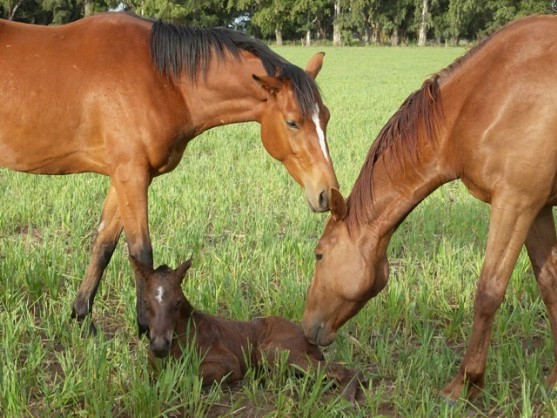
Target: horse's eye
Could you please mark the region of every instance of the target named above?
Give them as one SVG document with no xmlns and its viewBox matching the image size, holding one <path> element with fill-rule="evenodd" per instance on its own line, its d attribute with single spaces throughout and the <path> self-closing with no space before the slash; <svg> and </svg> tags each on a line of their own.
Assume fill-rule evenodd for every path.
<svg viewBox="0 0 557 418">
<path fill-rule="evenodd" d="M 286 120 L 286 123 L 289 128 L 294 129 L 299 129 L 299 126 L 297 122 L 293 120 Z"/>
<path fill-rule="evenodd" d="M 321 253 L 316 253 L 315 256 L 316 261 L 318 261 L 322 260 L 323 256 L 323 254 Z"/>
</svg>

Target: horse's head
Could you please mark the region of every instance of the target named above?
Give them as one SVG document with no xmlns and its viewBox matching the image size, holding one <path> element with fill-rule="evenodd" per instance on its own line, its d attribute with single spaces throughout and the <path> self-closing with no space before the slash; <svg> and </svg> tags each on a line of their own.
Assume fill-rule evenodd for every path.
<svg viewBox="0 0 557 418">
<path fill-rule="evenodd" d="M 178 320 L 184 320 L 184 312 L 188 317 L 194 311 L 182 292 L 181 285 L 187 271 L 191 265 L 191 258 L 174 270 L 166 266 L 160 266 L 155 270 L 151 267 L 143 264 L 133 257 L 130 257 L 136 276 L 143 280 L 145 288 L 143 293 L 144 301 L 147 311 L 149 329 L 150 349 L 155 356 L 160 358 L 165 357 L 169 354 Z"/>
<path fill-rule="evenodd" d="M 312 343 L 325 346 L 330 344 L 334 341 L 338 329 L 361 309 L 369 299 L 377 294 L 386 285 L 388 274 L 388 265 L 386 257 L 381 248 L 375 245 L 373 234 L 363 228 L 357 231 L 349 231 L 345 218 L 347 209 L 343 198 L 337 190 L 332 191 L 330 206 L 331 214 L 326 225 L 325 230 L 315 249 L 316 263 L 314 276 L 308 292 L 302 325 L 307 338 Z"/>
<path fill-rule="evenodd" d="M 333 188 L 338 189 L 338 182 L 335 174 L 326 139 L 326 128 L 330 115 L 329 111 L 323 103 L 314 80 L 322 66 L 323 53 L 318 53 L 308 63 L 305 72 L 294 66 L 288 67 L 280 77 L 253 75 L 254 79 L 265 92 L 267 104 L 261 118 L 261 135 L 262 141 L 269 154 L 283 163 L 291 175 L 305 190 L 307 199 L 312 210 L 319 212 L 329 210 L 330 190 Z"/>
</svg>

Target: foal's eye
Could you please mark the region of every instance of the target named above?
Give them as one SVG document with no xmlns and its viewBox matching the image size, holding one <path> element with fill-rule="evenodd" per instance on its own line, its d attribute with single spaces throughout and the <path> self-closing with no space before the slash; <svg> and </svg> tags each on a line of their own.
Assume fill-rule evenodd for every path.
<svg viewBox="0 0 557 418">
<path fill-rule="evenodd" d="M 293 120 L 286 120 L 286 123 L 289 128 L 294 129 L 299 129 L 299 126 L 297 122 Z"/>
<path fill-rule="evenodd" d="M 315 257 L 316 261 L 318 261 L 322 260 L 323 256 L 323 254 L 321 253 L 315 253 Z"/>
</svg>

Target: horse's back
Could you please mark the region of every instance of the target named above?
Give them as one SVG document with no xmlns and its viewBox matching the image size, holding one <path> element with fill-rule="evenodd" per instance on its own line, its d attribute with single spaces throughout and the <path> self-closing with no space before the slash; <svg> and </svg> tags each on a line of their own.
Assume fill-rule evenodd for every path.
<svg viewBox="0 0 557 418">
<path fill-rule="evenodd" d="M 443 74 L 441 90 L 444 114 L 451 138 L 447 147 L 447 160 L 454 163 L 456 173 L 476 196 L 482 200 L 490 202 L 494 194 L 499 193 L 504 189 L 518 191 L 535 199 L 547 199 L 547 203 L 553 204 L 557 193 L 557 187 L 554 183 L 557 176 L 557 78 L 554 73 L 557 68 L 557 16 L 537 16 L 519 20 L 498 32 L 453 68 L 449 67 L 449 74 Z"/>
<path fill-rule="evenodd" d="M 150 62 L 148 37 L 151 22 L 123 14 L 107 13 L 60 26 L 43 26 L 1 21 L 0 30 L 0 165 L 20 171 L 53 174 L 92 171 L 107 174 L 106 155 L 98 154 L 108 131 L 117 132 L 126 121 L 131 129 L 134 122 L 134 108 L 140 108 L 140 101 L 153 87 L 156 72 Z M 121 114 L 128 119 L 118 121 Z"/>
</svg>

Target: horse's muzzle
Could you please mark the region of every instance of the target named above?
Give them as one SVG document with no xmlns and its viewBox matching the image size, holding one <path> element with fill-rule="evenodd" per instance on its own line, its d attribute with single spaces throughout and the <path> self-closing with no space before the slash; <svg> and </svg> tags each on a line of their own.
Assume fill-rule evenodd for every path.
<svg viewBox="0 0 557 418">
<path fill-rule="evenodd" d="M 310 343 L 315 345 L 322 346 L 328 346 L 335 340 L 336 336 L 336 332 L 331 330 L 321 321 L 310 321 L 305 316 L 302 320 L 302 327 L 304 331 L 306 337 Z"/>
<path fill-rule="evenodd" d="M 151 340 L 150 345 L 150 349 L 155 357 L 159 358 L 163 358 L 169 355 L 171 345 L 171 341 L 165 338 L 155 338 Z"/>
<path fill-rule="evenodd" d="M 324 212 L 329 210 L 329 191 L 325 190 L 324 190 L 319 193 L 317 200 L 311 200 L 309 197 L 307 198 L 308 204 L 313 212 Z"/>
</svg>

